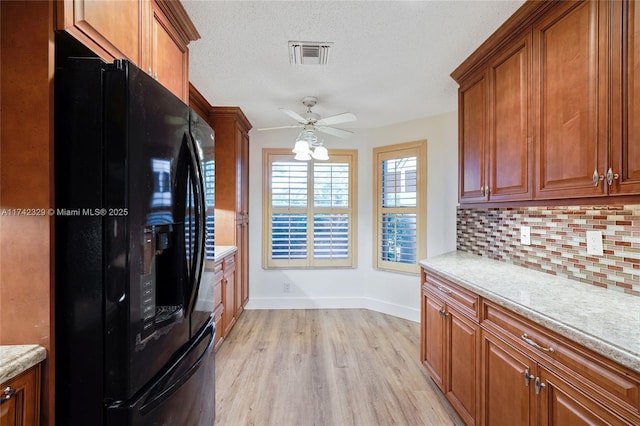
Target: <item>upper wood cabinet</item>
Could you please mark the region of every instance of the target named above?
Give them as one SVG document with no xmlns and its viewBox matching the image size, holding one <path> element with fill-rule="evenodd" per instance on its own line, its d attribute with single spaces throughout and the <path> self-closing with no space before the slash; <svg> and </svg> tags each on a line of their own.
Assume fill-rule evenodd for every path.
<svg viewBox="0 0 640 426">
<path fill-rule="evenodd" d="M 597 1 L 562 2 L 539 21 L 534 27 L 536 88 L 535 101 L 537 118 L 536 161 L 536 199 L 602 196 L 606 192 L 606 187 L 600 183 L 600 176 L 605 164 L 606 149 L 607 79 L 607 17 L 608 3 Z"/>
<path fill-rule="evenodd" d="M 105 60 L 110 61 L 119 58 L 126 58 L 138 65 L 142 63 L 142 46 L 144 37 L 142 33 L 146 2 L 142 0 L 101 1 L 81 0 L 66 0 L 57 2 L 56 29 L 66 31 L 87 46 Z"/>
<path fill-rule="evenodd" d="M 459 142 L 460 202 L 474 202 L 520 200 L 529 200 L 532 196 L 531 174 L 532 154 L 531 119 L 531 33 L 527 34 L 512 43 L 486 67 L 466 79 L 459 89 L 460 133 Z"/>
<path fill-rule="evenodd" d="M 635 194 L 640 193 L 640 119 L 640 51 L 640 5 L 634 1 L 614 1 L 612 11 L 612 77 L 611 91 L 612 103 L 610 126 L 611 130 L 609 160 L 606 169 L 603 173 L 608 182 L 610 179 L 609 191 L 611 195 Z"/>
<path fill-rule="evenodd" d="M 487 173 L 488 164 L 487 129 L 487 111 L 488 107 L 487 102 L 488 82 L 487 73 L 483 70 L 470 78 L 462 84 L 459 90 L 459 176 L 460 198 L 461 202 L 486 201 L 485 188 L 488 184 Z"/>
<path fill-rule="evenodd" d="M 168 0 L 130 0 L 108 1 L 76 0 L 62 0 L 57 3 L 56 29 L 66 31 L 108 62 L 121 58 L 126 58 L 151 75 L 186 103 L 189 99 L 188 84 L 188 43 L 200 37 L 180 2 Z"/>
<path fill-rule="evenodd" d="M 529 200 L 532 196 L 531 172 L 532 172 L 532 151 L 533 145 L 531 124 L 531 34 L 527 33 L 505 48 L 503 54 L 498 56 L 489 66 L 490 107 L 489 122 L 489 181 L 485 193 L 490 201 Z"/>
<path fill-rule="evenodd" d="M 566 2 L 527 2 L 451 75 L 459 84 L 459 195 L 461 203 L 566 199 L 583 200 L 594 197 L 640 194 L 640 121 L 633 119 L 640 114 L 640 30 L 640 7 L 633 1 L 606 1 L 587 0 Z"/>
<path fill-rule="evenodd" d="M 150 44 L 147 57 L 146 69 L 152 76 L 180 98 L 187 103 L 189 98 L 188 60 L 188 50 L 187 46 L 190 41 L 200 37 L 187 16 L 179 2 L 153 0 L 150 4 Z"/>
</svg>

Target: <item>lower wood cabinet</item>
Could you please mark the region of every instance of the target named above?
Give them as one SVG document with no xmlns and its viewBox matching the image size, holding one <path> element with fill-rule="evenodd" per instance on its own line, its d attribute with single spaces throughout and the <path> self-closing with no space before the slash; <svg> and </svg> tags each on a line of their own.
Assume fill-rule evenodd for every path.
<svg viewBox="0 0 640 426">
<path fill-rule="evenodd" d="M 423 324 L 422 333 L 421 356 L 423 364 L 436 384 L 443 392 L 452 405 L 468 425 L 474 425 L 478 416 L 479 400 L 478 388 L 479 370 L 477 365 L 480 333 L 480 328 L 479 324 L 456 309 L 454 300 L 448 300 L 450 295 L 454 293 L 451 284 L 438 283 L 438 292 L 442 292 L 443 296 L 435 292 L 427 285 L 423 286 L 422 307 L 422 320 Z"/>
<path fill-rule="evenodd" d="M 482 344 L 481 367 L 482 374 L 480 390 L 481 397 L 482 417 L 479 423 L 485 425 L 506 426 L 535 424 L 535 396 L 533 391 L 535 379 L 535 362 L 520 352 L 514 349 L 490 333 L 482 331 Z"/>
<path fill-rule="evenodd" d="M 41 364 L 39 363 L 19 375 L 0 385 L 0 425 L 5 426 L 38 426 L 40 422 L 40 372 Z"/>
<path fill-rule="evenodd" d="M 622 366 L 493 302 L 483 299 L 439 276 L 422 270 L 421 359 L 428 373 L 467 425 L 507 426 L 524 425 L 640 425 L 640 373 Z M 472 306 L 477 306 L 477 316 L 473 316 Z"/>
<path fill-rule="evenodd" d="M 223 260 L 224 265 L 223 268 L 224 271 L 222 281 L 222 294 L 224 306 L 225 307 L 222 318 L 223 337 L 226 337 L 235 323 L 237 318 L 237 307 L 235 302 L 237 293 L 236 282 L 236 276 L 235 253 L 234 255 L 228 256 Z"/>
<path fill-rule="evenodd" d="M 236 259 L 239 252 L 235 251 L 216 261 L 215 270 L 215 301 L 214 318 L 216 322 L 216 335 L 215 348 L 218 349 L 230 332 L 242 311 L 238 309 L 238 301 L 241 296 L 241 284 L 237 277 L 238 270 Z"/>
</svg>

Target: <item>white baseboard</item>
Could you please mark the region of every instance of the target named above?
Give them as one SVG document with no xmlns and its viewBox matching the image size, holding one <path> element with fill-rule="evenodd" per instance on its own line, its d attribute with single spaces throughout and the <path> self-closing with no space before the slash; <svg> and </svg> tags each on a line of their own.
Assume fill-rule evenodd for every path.
<svg viewBox="0 0 640 426">
<path fill-rule="evenodd" d="M 416 322 L 420 322 L 420 310 L 371 298 L 355 297 L 330 297 L 320 298 L 288 297 L 286 298 L 251 298 L 244 309 L 251 310 L 288 309 L 359 309 L 364 308 Z"/>
</svg>

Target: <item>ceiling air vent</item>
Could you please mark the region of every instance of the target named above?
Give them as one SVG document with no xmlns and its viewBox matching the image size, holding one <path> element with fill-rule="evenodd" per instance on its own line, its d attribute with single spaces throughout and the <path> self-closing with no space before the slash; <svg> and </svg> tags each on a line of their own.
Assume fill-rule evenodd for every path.
<svg viewBox="0 0 640 426">
<path fill-rule="evenodd" d="M 333 46 L 333 42 L 311 42 L 289 41 L 289 46 L 290 64 L 322 65 L 327 64 L 330 51 Z"/>
</svg>

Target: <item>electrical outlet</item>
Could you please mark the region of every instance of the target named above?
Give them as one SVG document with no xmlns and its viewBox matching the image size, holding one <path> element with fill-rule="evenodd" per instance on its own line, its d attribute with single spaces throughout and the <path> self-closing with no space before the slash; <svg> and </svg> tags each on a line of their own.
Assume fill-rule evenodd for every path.
<svg viewBox="0 0 640 426">
<path fill-rule="evenodd" d="M 283 292 L 288 293 L 292 292 L 291 291 L 291 283 L 285 281 L 283 284 Z"/>
<path fill-rule="evenodd" d="M 600 231 L 586 231 L 587 254 L 602 256 L 603 255 L 603 251 L 602 232 Z"/>
<path fill-rule="evenodd" d="M 528 226 L 522 226 L 520 229 L 520 238 L 521 244 L 525 245 L 529 245 L 531 244 L 530 233 L 530 227 Z"/>
</svg>

